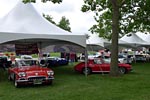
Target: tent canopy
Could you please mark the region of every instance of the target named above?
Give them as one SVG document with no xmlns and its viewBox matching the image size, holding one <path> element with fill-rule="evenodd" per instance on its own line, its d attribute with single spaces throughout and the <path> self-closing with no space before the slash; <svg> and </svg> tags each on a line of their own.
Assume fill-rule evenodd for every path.
<svg viewBox="0 0 150 100">
<path fill-rule="evenodd" d="M 33 6 L 31 3 L 24 4 L 20 0 L 17 5 L 5 16 L 0 20 L 0 25 L 1 23 L 0 30 L 0 44 L 7 43 L 41 43 L 41 47 L 45 47 L 52 44 L 67 43 L 73 45 L 71 44 L 77 45 L 83 48 L 87 47 L 86 46 L 86 35 L 84 34 L 79 34 L 71 33 L 61 29 L 58 27 L 54 25 L 41 16 Z"/>
<path fill-rule="evenodd" d="M 93 50 L 91 51 L 95 50 L 93 51 L 103 49 L 105 47 L 105 43 L 109 43 L 109 41 L 105 39 L 100 37 L 96 34 L 89 34 L 89 37 L 86 41 L 87 46 L 88 50 Z"/>
<path fill-rule="evenodd" d="M 150 45 L 150 34 L 148 33 L 136 32 L 138 33 L 134 33 L 143 40 L 149 43 Z"/>
<path fill-rule="evenodd" d="M 130 33 L 128 34 L 127 34 L 120 39 L 119 40 L 119 44 L 122 44 L 127 45 L 131 47 L 135 47 L 144 46 L 150 45 L 150 44 L 147 40 L 146 42 L 144 38 L 145 38 L 149 35 L 145 36 L 147 35 L 143 35 L 145 34 L 143 33 L 138 34 L 140 33 Z"/>
</svg>

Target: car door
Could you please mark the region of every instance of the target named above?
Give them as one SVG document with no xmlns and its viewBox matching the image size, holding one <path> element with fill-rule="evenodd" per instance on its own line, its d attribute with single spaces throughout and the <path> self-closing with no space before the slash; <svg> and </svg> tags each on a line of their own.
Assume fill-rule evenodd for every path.
<svg viewBox="0 0 150 100">
<path fill-rule="evenodd" d="M 94 65 L 93 63 L 94 67 L 93 68 L 93 72 L 102 72 L 103 70 L 102 61 L 99 59 L 94 59 Z"/>
<path fill-rule="evenodd" d="M 101 64 L 102 71 L 105 72 L 110 72 L 110 64 L 106 63 L 102 63 L 104 64 Z"/>
</svg>

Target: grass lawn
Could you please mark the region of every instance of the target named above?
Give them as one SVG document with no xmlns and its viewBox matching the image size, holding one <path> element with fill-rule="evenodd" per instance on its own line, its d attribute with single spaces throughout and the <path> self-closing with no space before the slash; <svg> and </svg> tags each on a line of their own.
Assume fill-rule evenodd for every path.
<svg viewBox="0 0 150 100">
<path fill-rule="evenodd" d="M 72 65 L 52 68 L 55 72 L 55 78 L 54 82 L 52 86 L 33 86 L 29 87 L 15 88 L 12 82 L 8 81 L 7 78 L 7 73 L 0 73 L 1 77 L 0 84 L 0 100 L 150 100 L 150 63 L 135 63 L 137 64 L 133 64 L 133 72 L 124 75 L 120 77 L 111 77 L 107 74 L 101 75 L 103 74 L 93 74 L 86 77 L 85 76 L 74 71 Z"/>
</svg>

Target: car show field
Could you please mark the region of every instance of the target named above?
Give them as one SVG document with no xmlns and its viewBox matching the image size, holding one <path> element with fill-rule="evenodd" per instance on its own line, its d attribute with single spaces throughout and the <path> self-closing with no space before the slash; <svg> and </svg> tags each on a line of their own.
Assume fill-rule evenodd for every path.
<svg viewBox="0 0 150 100">
<path fill-rule="evenodd" d="M 110 77 L 109 74 L 93 74 L 86 76 L 79 74 L 74 71 L 73 66 L 69 64 L 68 66 L 58 67 L 53 67 L 52 69 L 54 70 L 55 74 L 55 79 L 52 85 L 45 85 L 31 86 L 27 86 L 19 88 L 15 88 L 12 82 L 9 82 L 7 78 L 7 72 L 2 72 L 2 70 L 0 70 L 1 71 L 0 76 L 1 74 L 0 81 L 0 99 L 3 100 L 55 100 L 100 100 L 98 99 L 105 100 L 149 100 L 150 98 L 149 92 L 150 90 L 149 86 L 150 80 L 149 81 L 150 69 L 150 64 L 148 63 L 135 63 L 133 64 L 132 65 L 134 70 L 132 72 L 119 77 Z M 78 63 L 74 63 L 75 66 Z"/>
<path fill-rule="evenodd" d="M 0 28 L 0 100 L 150 100 L 150 31 L 150 24 L 148 23 L 150 20 L 150 11 L 149 13 L 150 5 L 150 0 L 134 0 L 130 1 L 120 0 L 82 0 L 73 2 L 68 0 L 8 0 L 1 0 L 0 3 L 0 21 L 1 25 Z M 44 4 L 49 2 L 53 3 L 48 6 Z M 60 22 L 57 18 L 62 16 Z M 51 14 L 47 16 L 47 10 Z M 55 21 L 53 20 L 53 14 Z"/>
</svg>

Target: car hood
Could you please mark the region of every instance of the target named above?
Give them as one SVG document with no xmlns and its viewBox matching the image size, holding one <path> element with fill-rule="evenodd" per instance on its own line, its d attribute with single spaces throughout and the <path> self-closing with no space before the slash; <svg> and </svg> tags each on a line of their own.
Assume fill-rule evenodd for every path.
<svg viewBox="0 0 150 100">
<path fill-rule="evenodd" d="M 28 75 L 26 76 L 30 76 L 41 75 L 39 76 L 47 75 L 47 71 L 51 71 L 51 69 L 41 67 L 37 66 L 25 66 L 21 68 L 18 68 L 17 70 L 18 74 L 20 72 L 24 72 Z"/>
</svg>

